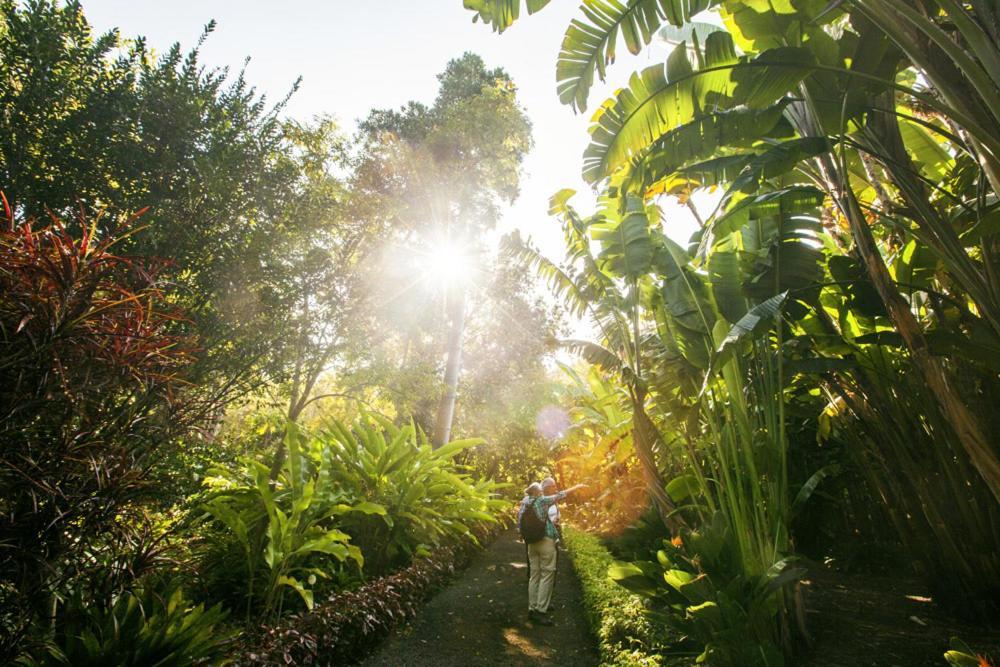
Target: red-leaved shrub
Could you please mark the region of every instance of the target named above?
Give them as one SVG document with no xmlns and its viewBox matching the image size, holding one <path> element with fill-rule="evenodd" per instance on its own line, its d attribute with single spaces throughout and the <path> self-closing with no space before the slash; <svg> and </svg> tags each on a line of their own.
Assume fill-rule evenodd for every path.
<svg viewBox="0 0 1000 667">
<path fill-rule="evenodd" d="M 18 221 L 4 198 L 4 220 L 0 222 L 0 524 L 0 656 L 11 653 L 27 625 L 51 613 L 50 601 L 71 579 L 82 585 L 103 562 L 101 545 L 121 541 L 120 531 L 135 529 L 136 522 L 124 520 L 123 511 L 136 505 L 153 452 L 183 424 L 177 392 L 183 385 L 180 375 L 192 356 L 192 341 L 182 333 L 183 323 L 157 276 L 164 263 L 115 255 L 115 243 L 136 231 L 137 214 L 108 229 L 82 215 L 69 226 L 53 215 L 46 225 L 33 220 Z M 119 562 L 113 569 L 125 574 L 137 564 Z"/>
</svg>

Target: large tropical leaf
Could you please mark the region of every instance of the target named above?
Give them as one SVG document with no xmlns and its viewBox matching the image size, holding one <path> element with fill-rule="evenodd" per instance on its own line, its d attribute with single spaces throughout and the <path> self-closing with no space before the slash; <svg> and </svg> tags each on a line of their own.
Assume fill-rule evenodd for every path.
<svg viewBox="0 0 1000 667">
<path fill-rule="evenodd" d="M 739 321 L 734 324 L 719 346 L 716 354 L 712 362 L 712 371 L 716 370 L 722 367 L 732 356 L 737 348 L 746 341 L 754 339 L 771 328 L 782 311 L 788 298 L 788 293 L 784 292 L 774 296 L 750 309 Z"/>
<path fill-rule="evenodd" d="M 682 44 L 675 48 L 667 60 L 666 65 L 655 65 L 632 75 L 627 87 L 619 91 L 614 98 L 607 100 L 593 116 L 590 130 L 591 142 L 584 154 L 584 180 L 595 183 L 616 171 L 666 132 L 691 120 L 702 111 L 708 92 L 714 92 L 717 97 L 727 97 L 731 87 L 727 77 L 713 79 L 705 83 L 722 84 L 712 91 L 695 85 L 698 75 L 693 69 L 688 57 L 686 45 Z M 718 45 L 706 50 L 718 56 L 718 63 L 713 61 L 712 66 L 736 63 L 736 57 L 731 38 L 725 33 L 716 33 L 709 37 L 709 45 Z M 700 100 L 698 93 L 704 89 Z"/>
<path fill-rule="evenodd" d="M 662 305 L 663 323 L 667 328 L 671 343 L 685 360 L 694 367 L 703 369 L 708 367 L 712 345 L 710 335 L 717 319 L 704 279 L 690 267 L 690 257 L 683 248 L 665 236 L 657 235 L 658 251 L 655 258 L 656 269 L 661 279 L 658 302 Z"/>
<path fill-rule="evenodd" d="M 741 107 L 708 113 L 668 131 L 632 160 L 631 166 L 622 170 L 621 188 L 626 191 L 641 193 L 653 188 L 662 180 L 673 175 L 683 166 L 695 160 L 709 158 L 722 148 L 750 147 L 756 141 L 766 138 L 774 139 L 789 136 L 792 131 L 790 126 L 783 121 L 783 112 L 792 99 L 786 98 L 764 109 Z"/>
<path fill-rule="evenodd" d="M 825 194 L 813 186 L 795 186 L 742 199 L 709 224 L 709 229 L 715 238 L 722 238 L 744 227 L 750 220 L 768 217 L 778 217 L 785 218 L 800 214 L 815 212 L 825 199 Z"/>
<path fill-rule="evenodd" d="M 777 178 L 786 174 L 796 168 L 803 161 L 831 151 L 834 143 L 826 137 L 801 137 L 771 145 L 763 152 L 751 158 L 743 170 L 730 186 L 730 192 L 738 190 L 746 192 L 755 192 L 764 180 Z"/>
<path fill-rule="evenodd" d="M 463 0 L 464 7 L 476 13 L 472 21 L 481 20 L 492 27 L 495 32 L 502 32 L 512 25 L 520 16 L 522 0 Z M 533 14 L 546 6 L 550 0 L 525 0 L 528 14 Z"/>
<path fill-rule="evenodd" d="M 616 354 L 610 350 L 594 342 L 574 339 L 560 340 L 560 346 L 578 354 L 591 364 L 599 367 L 608 373 L 619 375 L 626 383 L 631 384 L 635 379 L 634 371 Z"/>
<path fill-rule="evenodd" d="M 736 252 L 731 250 L 722 251 L 716 250 L 709 255 L 707 265 L 712 291 L 718 310 L 731 323 L 735 323 L 747 312 L 747 300 L 743 293 L 741 281 L 740 262 Z"/>
<path fill-rule="evenodd" d="M 527 241 L 522 238 L 517 231 L 502 237 L 500 247 L 502 254 L 528 269 L 544 280 L 553 291 L 561 298 L 571 314 L 579 318 L 588 313 L 592 306 L 594 295 L 587 284 L 577 276 L 571 267 L 562 267 L 546 257 Z"/>
<path fill-rule="evenodd" d="M 584 19 L 573 19 L 564 37 L 556 68 L 557 88 L 561 102 L 572 105 L 576 111 L 584 111 L 595 74 L 604 82 L 607 65 L 614 63 L 619 34 L 632 54 L 638 54 L 644 45 L 648 45 L 664 21 L 669 19 L 676 27 L 686 24 L 693 15 L 717 3 L 717 0 L 585 0 L 580 8 Z M 715 30 L 701 32 L 702 37 Z M 683 40 L 690 40 L 692 36 L 688 34 Z"/>
<path fill-rule="evenodd" d="M 650 234 L 649 218 L 641 198 L 629 195 L 626 199 L 625 215 L 619 220 L 607 220 L 592 227 L 594 239 L 602 243 L 602 250 L 598 258 L 604 267 L 613 274 L 635 280 L 649 271 L 653 258 L 654 250 Z"/>
<path fill-rule="evenodd" d="M 666 66 L 654 66 L 632 76 L 629 85 L 603 104 L 593 117 L 590 129 L 591 141 L 584 154 L 583 176 L 588 182 L 596 183 L 618 171 L 668 132 L 693 121 L 710 108 L 730 108 L 740 104 L 756 109 L 765 108 L 790 92 L 810 71 L 814 58 L 806 49 L 779 48 L 763 53 L 751 60 L 738 61 L 731 36 L 722 32 L 711 34 L 706 42 L 704 67 L 698 71 L 692 69 L 685 44 L 677 47 L 668 59 Z"/>
<path fill-rule="evenodd" d="M 787 174 L 798 167 L 805 160 L 830 151 L 833 143 L 824 137 L 804 137 L 775 142 L 773 137 L 763 138 L 753 149 L 735 149 L 740 152 L 730 153 L 730 149 L 717 151 L 717 155 L 705 160 L 690 162 L 678 168 L 672 173 L 657 177 L 642 175 L 625 170 L 615 179 L 621 189 L 628 191 L 639 188 L 625 181 L 642 177 L 642 182 L 646 184 L 646 196 L 665 193 L 672 194 L 698 188 L 728 185 L 728 193 L 740 192 L 751 193 L 756 192 L 764 180 L 786 176 L 784 182 L 788 182 Z M 669 160 L 668 156 L 663 156 L 664 161 Z M 657 157 L 650 151 L 650 157 Z"/>
</svg>

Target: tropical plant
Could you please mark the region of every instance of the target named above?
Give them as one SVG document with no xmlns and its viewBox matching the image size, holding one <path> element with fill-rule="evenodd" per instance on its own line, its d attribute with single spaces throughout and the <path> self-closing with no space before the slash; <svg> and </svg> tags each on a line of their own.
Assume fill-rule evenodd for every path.
<svg viewBox="0 0 1000 667">
<path fill-rule="evenodd" d="M 339 515 L 353 511 L 379 511 L 380 508 L 354 507 L 338 502 L 344 497 L 335 488 L 328 488 L 331 481 L 302 450 L 306 439 L 292 422 L 285 428 L 285 446 L 289 454 L 275 483 L 271 482 L 270 467 L 259 461 L 246 460 L 242 469 L 233 470 L 219 469 L 204 481 L 208 489 L 205 500 L 198 506 L 209 518 L 225 527 L 238 549 L 242 566 L 238 581 L 242 581 L 247 624 L 251 623 L 252 611 L 259 606 L 265 616 L 277 616 L 283 611 L 286 590 L 294 590 L 307 608 L 312 608 L 315 596 L 309 587 L 319 578 L 327 578 L 347 560 L 353 560 L 359 569 L 364 565 L 364 558 L 359 548 L 351 543 L 350 536 L 337 527 Z M 230 552 L 219 559 L 214 545 L 209 543 L 204 563 L 225 570 L 235 560 Z M 229 540 L 220 544 L 227 550 L 231 548 Z"/>
<path fill-rule="evenodd" d="M 48 666 L 67 665 L 86 667 L 99 667 L 107 665 L 181 667 L 189 665 L 224 665 L 231 635 L 219 627 L 227 616 L 219 604 L 207 608 L 202 604 L 194 605 L 187 600 L 179 587 L 172 586 L 161 592 L 147 587 L 122 592 L 106 607 L 77 596 L 69 601 L 71 612 L 57 630 L 55 639 L 35 656 L 21 658 L 17 664 L 29 666 Z"/>
<path fill-rule="evenodd" d="M 608 571 L 610 577 L 626 588 L 650 600 L 650 617 L 667 625 L 704 647 L 696 662 L 715 665 L 776 667 L 785 664 L 780 646 L 773 635 L 772 620 L 779 606 L 781 589 L 804 572 L 786 560 L 777 562 L 763 574 L 748 574 L 740 562 L 739 549 L 734 547 L 735 536 L 730 532 L 728 520 L 720 512 L 696 530 L 684 532 L 672 540 L 664 540 L 656 562 L 642 561 L 613 564 Z"/>
<path fill-rule="evenodd" d="M 226 589 L 238 590 L 243 598 L 233 603 L 244 608 L 248 625 L 256 610 L 273 619 L 292 606 L 286 603 L 286 593 L 294 591 L 308 610 L 315 604 L 315 590 L 329 579 L 334 587 L 348 580 L 381 575 L 446 542 L 475 539 L 476 526 L 496 522 L 495 514 L 505 503 L 493 497 L 499 486 L 489 480 L 474 480 L 454 463 L 457 454 L 482 442 L 477 439 L 455 441 L 435 449 L 413 424 L 401 428 L 382 418 L 364 415 L 349 428 L 331 417 L 316 432 L 305 432 L 292 422 L 282 426 L 286 456 L 277 479 L 271 481 L 271 463 L 248 458 L 236 469 L 217 469 L 205 480 L 206 490 L 196 508 L 211 523 L 201 538 L 202 570 L 214 595 L 226 596 Z M 211 530 L 212 524 L 223 529 L 221 536 Z M 347 564 L 354 562 L 354 576 Z"/>
<path fill-rule="evenodd" d="M 476 12 L 475 20 L 481 20 L 485 23 L 492 26 L 494 30 L 501 32 L 510 26 L 519 17 L 521 8 L 521 0 L 463 0 L 465 8 Z M 526 9 L 529 14 L 535 13 L 546 6 L 550 0 L 526 0 Z"/>
<path fill-rule="evenodd" d="M 75 234 L 54 214 L 46 226 L 30 220 L 19 223 L 4 198 L 4 220 L 0 232 L 0 436 L 5 444 L 0 456 L 0 529 L 4 544 L 0 560 L 1 653 L 13 650 L 31 621 L 52 615 L 52 600 L 77 580 L 96 579 L 104 548 L 129 534 L 140 534 L 146 523 L 137 501 L 148 498 L 148 469 L 170 439 L 197 418 L 201 407 L 191 403 L 185 391 L 184 373 L 193 358 L 193 339 L 183 333 L 183 316 L 170 302 L 168 287 L 159 276 L 160 262 L 118 255 L 121 242 L 138 232 L 137 215 L 115 221 L 80 216 L 74 223 L 83 232 Z"/>
<path fill-rule="evenodd" d="M 983 528 L 994 520 L 1000 492 L 1000 456 L 995 446 L 996 418 L 985 402 L 998 386 L 998 371 L 986 360 L 997 346 L 996 234 L 990 223 L 996 207 L 996 136 L 994 63 L 997 51 L 995 8 L 955 3 L 849 2 L 664 2 L 619 4 L 599 13 L 591 1 L 569 31 L 580 34 L 556 66 L 575 73 L 560 90 L 564 101 L 581 108 L 594 73 L 603 77 L 621 25 L 644 4 L 642 29 L 625 37 L 634 48 L 665 23 L 689 32 L 664 63 L 638 73 L 594 114 L 583 167 L 584 177 L 628 208 L 630 198 L 675 195 L 686 201 L 695 188 L 719 188 L 722 198 L 710 216 L 694 211 L 703 228 L 696 236 L 689 261 L 695 272 L 706 272 L 715 308 L 731 324 L 761 299 L 789 289 L 786 320 L 770 335 L 778 374 L 766 394 L 746 398 L 747 414 L 770 410 L 767 396 L 785 395 L 814 410 L 816 402 L 801 399 L 823 385 L 833 414 L 848 406 L 856 423 L 869 425 L 869 457 L 886 457 L 875 475 L 866 470 L 874 496 L 888 499 L 887 512 L 899 518 L 918 506 L 921 526 L 894 520 L 904 543 L 947 546 L 918 551 L 924 573 L 962 573 L 961 589 L 980 601 L 995 596 L 995 565 L 980 555 L 990 552 L 996 538 Z M 681 327 L 662 338 L 697 368 L 722 373 L 727 388 L 709 376 L 697 401 L 703 419 L 717 403 L 742 410 L 725 350 L 696 344 L 705 333 Z M 693 15 L 714 7 L 726 29 L 694 29 Z M 954 549 L 952 529 L 973 536 L 974 557 Z M 980 509 L 970 509 L 961 488 L 994 496 Z M 900 434 L 889 453 L 875 446 L 875 432 Z M 917 396 L 926 420 L 917 425 L 903 408 Z M 666 310 L 680 312 L 693 302 L 671 296 Z M 691 353 L 700 347 L 709 351 L 710 368 Z M 773 431 L 777 452 L 786 448 L 781 432 Z M 904 484 L 897 484 L 889 470 L 905 471 Z M 786 417 L 779 413 L 771 425 L 784 429 Z M 676 423 L 690 424 L 673 406 Z M 782 371 L 782 356 L 796 362 Z M 969 576 L 978 566 L 988 576 Z M 959 382 L 970 371 L 976 382 Z M 904 397 L 899 386 L 916 388 Z"/>
<path fill-rule="evenodd" d="M 365 554 L 367 573 L 382 574 L 392 566 L 406 565 L 414 556 L 427 554 L 431 548 L 446 542 L 461 539 L 475 541 L 474 527 L 496 521 L 495 514 L 507 504 L 494 496 L 501 486 L 487 479 L 474 479 L 456 464 L 455 459 L 460 453 L 482 443 L 481 439 L 459 439 L 433 449 L 428 438 L 413 423 L 400 427 L 379 416 L 364 416 L 350 427 L 330 418 L 316 433 L 310 447 L 323 468 L 318 484 L 323 493 L 343 497 L 338 501 L 353 509 L 342 516 L 341 525 Z"/>
</svg>

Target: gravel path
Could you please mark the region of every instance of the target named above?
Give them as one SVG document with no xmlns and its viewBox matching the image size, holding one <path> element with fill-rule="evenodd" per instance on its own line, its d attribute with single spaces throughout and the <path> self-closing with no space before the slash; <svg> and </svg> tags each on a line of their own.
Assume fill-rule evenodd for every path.
<svg viewBox="0 0 1000 667">
<path fill-rule="evenodd" d="M 599 659 L 583 613 L 580 586 L 565 554 L 561 554 L 551 612 L 555 625 L 551 628 L 528 623 L 526 609 L 527 588 L 524 546 L 517 542 L 516 532 L 511 530 L 504 533 L 447 588 L 436 595 L 410 624 L 392 635 L 375 654 L 362 664 L 366 667 L 451 667 L 561 665 L 587 667 L 598 665 Z"/>
</svg>

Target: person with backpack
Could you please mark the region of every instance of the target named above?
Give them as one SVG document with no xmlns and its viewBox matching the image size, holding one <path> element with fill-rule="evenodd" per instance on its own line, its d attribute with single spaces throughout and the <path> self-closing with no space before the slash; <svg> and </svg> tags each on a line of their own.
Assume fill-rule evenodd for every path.
<svg viewBox="0 0 1000 667">
<path fill-rule="evenodd" d="M 548 520 L 553 526 L 557 536 L 556 540 L 557 550 L 564 547 L 563 537 L 561 528 L 559 507 L 557 503 L 553 503 L 548 510 Z M 557 485 L 554 477 L 547 477 L 540 482 L 542 489 L 542 495 L 554 495 L 557 491 Z"/>
<path fill-rule="evenodd" d="M 554 624 L 547 614 L 555 581 L 557 553 L 555 544 L 558 537 L 555 526 L 550 522 L 548 511 L 551 506 L 573 492 L 586 487 L 583 483 L 552 495 L 544 496 L 541 484 L 534 482 L 525 491 L 525 496 L 520 505 L 518 520 L 519 532 L 527 547 L 529 574 L 528 594 L 529 620 L 547 626 Z"/>
</svg>

